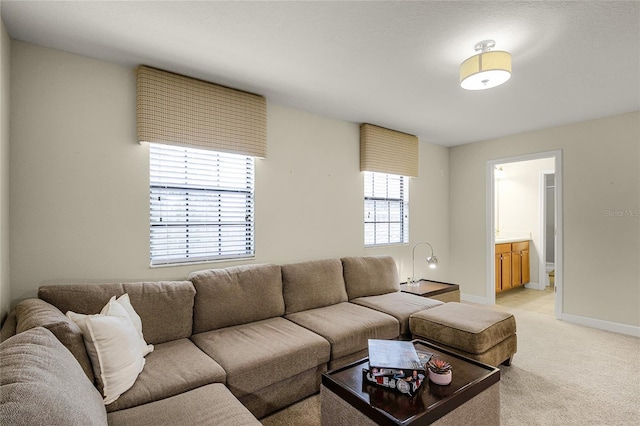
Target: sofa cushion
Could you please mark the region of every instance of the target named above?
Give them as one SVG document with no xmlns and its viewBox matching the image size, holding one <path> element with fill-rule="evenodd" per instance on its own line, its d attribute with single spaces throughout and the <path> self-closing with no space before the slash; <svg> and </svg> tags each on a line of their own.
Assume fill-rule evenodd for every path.
<svg viewBox="0 0 640 426">
<path fill-rule="evenodd" d="M 44 327 L 51 331 L 56 337 L 73 355 L 76 359 L 91 382 L 95 381 L 91 362 L 87 353 L 83 338 L 82 332 L 78 326 L 61 312 L 58 308 L 42 300 L 33 298 L 21 301 L 16 307 L 16 315 L 17 321 L 16 332 L 20 333 L 36 327 Z"/>
<path fill-rule="evenodd" d="M 329 359 L 329 343 L 320 336 L 281 317 L 277 317 L 241 325 L 224 328 L 197 334 L 191 337 L 194 343 L 223 367 L 227 374 L 227 385 L 234 395 L 239 398 L 300 373 L 327 363 Z"/>
<path fill-rule="evenodd" d="M 42 327 L 37 327 L 15 335 L 0 344 L 0 416 L 3 424 L 20 426 L 57 425 L 86 426 L 107 424 L 107 418 L 102 398 L 73 356 L 57 339 L 50 331 Z"/>
<path fill-rule="evenodd" d="M 331 343 L 331 360 L 337 359 L 368 348 L 368 339 L 391 339 L 399 337 L 399 322 L 393 317 L 383 313 L 348 302 L 290 314 L 284 317 L 320 335 Z"/>
<path fill-rule="evenodd" d="M 370 257 L 347 257 L 342 259 L 344 274 L 344 278 L 349 300 L 365 296 L 371 296 L 400 291 L 400 286 L 397 268 L 394 259 L 389 256 L 372 256 Z"/>
<path fill-rule="evenodd" d="M 342 264 L 339 259 L 328 259 L 324 260 L 312 261 L 283 265 L 282 270 L 283 290 L 286 310 L 286 314 L 317 308 L 347 301 L 347 295 L 343 275 Z"/>
<path fill-rule="evenodd" d="M 155 344 L 188 337 L 192 334 L 193 316 L 193 305 L 195 290 L 190 281 L 178 281 L 174 282 L 151 282 L 100 284 L 80 284 L 49 286 L 39 287 L 38 297 L 53 305 L 63 312 L 71 311 L 84 314 L 98 314 L 113 295 L 117 297 L 129 293 L 131 304 L 141 318 L 144 337 L 148 343 Z"/>
<path fill-rule="evenodd" d="M 227 375 L 220 365 L 195 346 L 189 339 L 180 339 L 155 345 L 154 351 L 146 356 L 146 365 L 131 388 L 120 396 L 117 400 L 106 407 L 108 412 L 124 409 L 171 397 L 196 388 L 213 383 L 223 383 Z"/>
<path fill-rule="evenodd" d="M 480 354 L 485 352 L 516 333 L 516 322 L 512 314 L 455 302 L 451 302 L 413 314 L 410 318 L 410 327 L 412 334 L 426 339 L 430 341 L 442 344 L 474 354 Z"/>
<path fill-rule="evenodd" d="M 204 425 L 235 426 L 247 426 L 260 425 L 259 421 L 237 400 L 223 384 L 210 384 L 172 397 L 124 410 L 108 413 L 108 421 L 110 426 L 156 426 L 161 424 L 172 425 L 197 426 Z"/>
<path fill-rule="evenodd" d="M 194 323 L 193 334 L 236 325 L 243 324 L 283 315 L 284 311 L 284 301 L 282 293 L 282 281 L 280 265 L 262 264 L 199 271 L 189 274 L 188 279 L 192 281 L 197 291 L 193 313 Z"/>
<path fill-rule="evenodd" d="M 350 302 L 376 310 L 390 315 L 397 319 L 400 324 L 400 335 L 406 335 L 410 334 L 409 325 L 409 317 L 414 313 L 437 306 L 442 305 L 443 302 L 433 299 L 427 298 L 412 294 L 400 292 L 394 292 L 375 296 L 362 297 L 351 300 Z"/>
</svg>

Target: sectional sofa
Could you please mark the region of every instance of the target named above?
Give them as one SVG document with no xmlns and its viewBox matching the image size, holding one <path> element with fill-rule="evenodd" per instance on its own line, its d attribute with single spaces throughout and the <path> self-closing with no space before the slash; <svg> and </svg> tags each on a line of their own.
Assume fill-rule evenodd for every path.
<svg viewBox="0 0 640 426">
<path fill-rule="evenodd" d="M 4 424 L 128 425 L 189 424 L 243 425 L 260 424 L 257 419 L 319 391 L 322 373 L 366 356 L 368 338 L 393 339 L 409 335 L 409 317 L 414 313 L 440 305 L 440 301 L 400 292 L 398 274 L 393 257 L 383 256 L 330 259 L 282 265 L 264 264 L 205 270 L 191 273 L 186 281 L 106 284 L 78 284 L 40 287 L 37 298 L 21 301 L 5 323 L 2 334 L 11 337 L 0 343 L 0 418 Z M 102 392 L 104 373 L 97 370 L 80 327 L 64 313 L 70 312 L 95 316 L 126 293 L 141 322 L 141 338 L 155 349 L 144 357 L 144 366 L 132 386 L 111 403 L 105 405 Z"/>
</svg>

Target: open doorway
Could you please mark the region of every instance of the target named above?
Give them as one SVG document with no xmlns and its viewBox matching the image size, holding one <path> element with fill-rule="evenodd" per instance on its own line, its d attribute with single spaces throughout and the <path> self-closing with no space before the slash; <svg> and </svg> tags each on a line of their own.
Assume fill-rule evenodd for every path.
<svg viewBox="0 0 640 426">
<path fill-rule="evenodd" d="M 487 251 L 487 304 L 500 304 L 532 310 L 543 309 L 548 310 L 548 314 L 560 319 L 562 314 L 562 171 L 561 150 L 492 160 L 487 162 Z"/>
</svg>

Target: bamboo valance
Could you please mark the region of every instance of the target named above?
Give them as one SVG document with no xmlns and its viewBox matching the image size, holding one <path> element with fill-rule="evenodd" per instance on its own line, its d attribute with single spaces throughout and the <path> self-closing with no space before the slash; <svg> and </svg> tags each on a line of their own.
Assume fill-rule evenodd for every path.
<svg viewBox="0 0 640 426">
<path fill-rule="evenodd" d="M 418 137 L 400 132 L 369 124 L 362 124 L 360 127 L 360 170 L 415 177 L 418 177 L 419 161 L 418 157 L 419 151 Z"/>
<path fill-rule="evenodd" d="M 139 142 L 152 142 L 195 147 L 264 158 L 266 154 L 266 101 L 264 97 L 221 86 L 200 80 L 140 65 L 137 70 L 137 134 Z"/>
</svg>

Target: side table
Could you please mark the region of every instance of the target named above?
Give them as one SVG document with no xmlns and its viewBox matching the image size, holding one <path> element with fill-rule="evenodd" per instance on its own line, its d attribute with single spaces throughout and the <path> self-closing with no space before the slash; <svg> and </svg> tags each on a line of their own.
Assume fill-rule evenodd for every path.
<svg viewBox="0 0 640 426">
<path fill-rule="evenodd" d="M 410 293 L 442 301 L 443 302 L 460 302 L 460 294 L 459 285 L 455 284 L 426 280 L 422 279 L 417 282 L 415 286 L 410 286 L 405 283 L 401 284 L 400 288 L 402 292 Z"/>
</svg>

